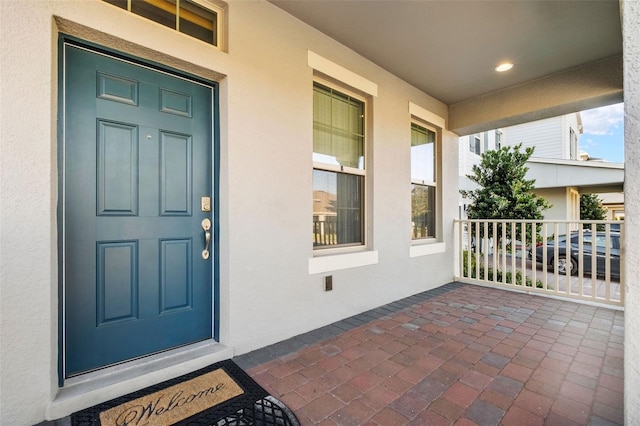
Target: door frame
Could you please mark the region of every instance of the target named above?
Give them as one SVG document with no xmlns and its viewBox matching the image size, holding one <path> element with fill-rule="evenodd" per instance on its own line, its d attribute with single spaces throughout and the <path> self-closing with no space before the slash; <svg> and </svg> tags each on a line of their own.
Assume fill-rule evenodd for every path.
<svg viewBox="0 0 640 426">
<path fill-rule="evenodd" d="M 64 219 L 65 215 L 65 133 L 65 98 L 66 92 L 65 81 L 65 45 L 75 46 L 99 54 L 129 63 L 205 86 L 211 89 L 212 124 L 211 141 L 212 171 L 211 175 L 212 201 L 212 248 L 211 252 L 212 264 L 211 274 L 212 280 L 212 340 L 219 341 L 220 319 L 220 293 L 219 289 L 220 277 L 219 265 L 220 249 L 219 214 L 220 210 L 219 189 L 220 165 L 220 142 L 219 86 L 217 82 L 171 67 L 103 46 L 61 32 L 58 37 L 58 100 L 57 129 L 57 161 L 58 195 L 56 212 L 57 216 L 58 286 L 58 386 L 63 388 L 65 380 L 65 313 L 66 298 L 65 289 L 65 246 L 66 240 Z"/>
</svg>

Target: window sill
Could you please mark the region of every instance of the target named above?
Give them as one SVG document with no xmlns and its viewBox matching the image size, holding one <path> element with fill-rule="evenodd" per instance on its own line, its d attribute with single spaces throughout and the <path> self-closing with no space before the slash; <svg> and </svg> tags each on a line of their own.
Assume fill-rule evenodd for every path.
<svg viewBox="0 0 640 426">
<path fill-rule="evenodd" d="M 316 257 L 309 259 L 308 270 L 310 275 L 321 273 L 358 267 L 376 264 L 378 263 L 378 251 L 363 251 L 365 252 L 349 253 Z"/>
<path fill-rule="evenodd" d="M 410 251 L 410 256 L 411 258 L 423 256 L 440 253 L 444 253 L 446 250 L 446 244 L 443 242 L 431 242 L 433 243 L 428 243 L 417 245 L 411 246 Z"/>
</svg>

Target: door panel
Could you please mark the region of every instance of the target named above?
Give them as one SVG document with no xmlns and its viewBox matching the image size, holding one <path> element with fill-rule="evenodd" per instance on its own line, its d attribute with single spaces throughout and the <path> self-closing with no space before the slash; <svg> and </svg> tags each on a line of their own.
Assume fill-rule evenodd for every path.
<svg viewBox="0 0 640 426">
<path fill-rule="evenodd" d="M 98 215 L 128 215 L 135 216 L 138 212 L 138 178 L 139 174 L 138 165 L 138 129 L 136 125 L 116 123 L 98 120 L 97 137 L 97 193 Z"/>
<path fill-rule="evenodd" d="M 203 259 L 204 237 L 200 222 L 205 218 L 213 219 L 212 212 L 200 212 L 200 196 L 212 196 L 212 88 L 174 76 L 66 44 L 64 76 L 65 89 L 64 122 L 64 205 L 65 377 L 212 337 L 212 259 Z"/>
</svg>

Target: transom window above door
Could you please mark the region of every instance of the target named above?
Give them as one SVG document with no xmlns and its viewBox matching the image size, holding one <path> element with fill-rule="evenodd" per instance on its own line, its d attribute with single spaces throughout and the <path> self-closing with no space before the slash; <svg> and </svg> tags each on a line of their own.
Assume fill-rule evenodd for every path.
<svg viewBox="0 0 640 426">
<path fill-rule="evenodd" d="M 221 49 L 222 35 L 221 28 L 223 8 L 205 0 L 102 0 L 135 14 L 141 16 L 217 47 Z"/>
</svg>

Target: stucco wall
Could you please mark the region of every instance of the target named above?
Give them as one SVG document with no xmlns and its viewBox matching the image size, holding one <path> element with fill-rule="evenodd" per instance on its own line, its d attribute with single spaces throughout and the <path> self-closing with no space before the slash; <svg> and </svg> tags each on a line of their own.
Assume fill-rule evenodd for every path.
<svg viewBox="0 0 640 426">
<path fill-rule="evenodd" d="M 540 189 L 536 189 L 535 194 L 540 197 L 542 197 L 552 204 L 551 208 L 543 212 L 544 220 L 569 220 L 571 219 L 570 215 L 571 211 L 570 205 L 569 188 L 561 187 L 562 188 Z"/>
<path fill-rule="evenodd" d="M 635 278 L 640 276 L 640 241 L 636 236 L 640 234 L 640 166 L 640 3 L 633 1 L 622 1 L 624 69 L 625 135 L 625 237 L 623 246 L 625 285 L 625 361 L 624 365 L 625 379 L 625 424 L 632 425 L 640 423 L 640 359 L 640 291 Z"/>
<path fill-rule="evenodd" d="M 102 2 L 25 1 L 0 3 L 1 74 L 0 137 L 0 416 L 0 424 L 34 424 L 44 419 L 46 407 L 57 393 L 58 322 L 57 219 L 57 73 L 59 25 L 74 34 L 141 57 L 149 57 L 220 81 L 221 164 L 220 261 L 221 343 L 243 353 L 391 301 L 444 284 L 453 278 L 451 221 L 457 214 L 457 136 L 444 131 L 442 147 L 442 238 L 446 252 L 410 258 L 410 130 L 409 101 L 445 119 L 448 108 L 271 5 L 261 1 L 232 1 L 229 5 L 229 53 L 222 52 L 166 28 L 124 12 Z M 378 85 L 378 96 L 372 99 L 370 224 L 373 249 L 379 251 L 376 265 L 309 275 L 308 264 L 313 255 L 310 238 L 312 205 L 312 70 L 307 63 L 309 49 Z M 325 274 L 333 274 L 334 291 L 324 293 L 322 283 Z"/>
<path fill-rule="evenodd" d="M 31 424 L 42 419 L 45 403 L 51 396 L 55 385 L 52 373 L 56 367 L 55 348 L 57 344 L 56 235 L 56 218 L 54 214 L 56 203 L 56 163 L 55 108 L 56 90 L 53 84 L 54 78 L 55 57 L 51 54 L 52 32 L 49 4 L 38 1 L 26 9 L 13 2 L 1 2 L 0 7 L 0 82 L 0 212 L 0 424 Z"/>
<path fill-rule="evenodd" d="M 230 55 L 233 59 L 228 88 L 229 135 L 222 147 L 227 153 L 228 216 L 227 237 L 222 243 L 222 256 L 227 258 L 229 274 L 221 286 L 229 289 L 229 328 L 224 338 L 240 352 L 247 351 L 406 295 L 447 282 L 452 276 L 452 268 L 438 268 L 438 263 L 451 264 L 451 253 L 415 259 L 409 259 L 408 225 L 410 221 L 409 184 L 409 129 L 408 101 L 413 102 L 441 116 L 447 116 L 445 107 L 317 32 L 301 24 L 268 3 L 238 2 L 230 5 Z M 372 166 L 371 221 L 373 248 L 379 251 L 379 264 L 333 272 L 333 292 L 323 292 L 323 274 L 308 275 L 308 261 L 313 255 L 309 232 L 311 216 L 312 72 L 307 63 L 308 49 L 377 84 L 380 92 L 372 101 Z M 456 197 L 447 198 L 456 188 L 448 186 L 456 172 L 457 140 L 445 132 L 443 144 L 444 172 L 444 218 L 453 217 Z M 446 220 L 444 241 L 450 246 L 450 227 Z M 244 302 L 257 300 L 248 316 Z M 269 331 L 258 325 L 269 324 L 275 330 Z M 259 210 L 261 220 L 255 220 Z"/>
</svg>

